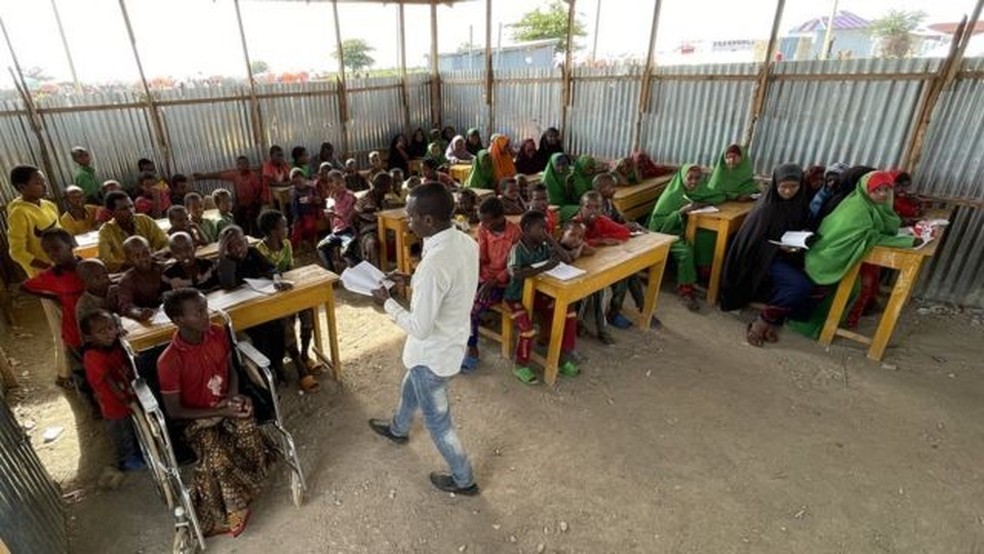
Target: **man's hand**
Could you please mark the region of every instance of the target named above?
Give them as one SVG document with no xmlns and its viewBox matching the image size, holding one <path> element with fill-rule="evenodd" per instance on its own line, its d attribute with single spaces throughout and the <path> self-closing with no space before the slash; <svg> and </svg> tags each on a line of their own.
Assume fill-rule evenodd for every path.
<svg viewBox="0 0 984 554">
<path fill-rule="evenodd" d="M 389 292 L 385 286 L 381 286 L 378 288 L 373 290 L 372 294 L 374 302 L 379 306 L 383 306 L 387 300 L 391 298 Z"/>
<path fill-rule="evenodd" d="M 411 281 L 411 276 L 400 272 L 395 270 L 385 275 L 387 279 L 391 281 L 396 285 L 401 286 L 409 286 Z"/>
</svg>

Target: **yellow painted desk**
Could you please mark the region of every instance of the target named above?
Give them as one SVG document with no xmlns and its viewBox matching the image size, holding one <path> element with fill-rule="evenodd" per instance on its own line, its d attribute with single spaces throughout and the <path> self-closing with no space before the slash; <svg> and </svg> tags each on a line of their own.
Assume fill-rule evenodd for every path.
<svg viewBox="0 0 984 554">
<path fill-rule="evenodd" d="M 454 164 L 449 167 L 449 175 L 459 183 L 464 184 L 472 168 L 472 164 Z"/>
<path fill-rule="evenodd" d="M 716 304 L 720 288 L 721 277 L 728 241 L 731 235 L 737 232 L 745 218 L 754 206 L 754 202 L 727 202 L 717 206 L 719 211 L 713 213 L 691 214 L 687 215 L 686 240 L 693 246 L 698 227 L 716 232 L 716 240 L 709 284 L 707 294 L 707 302 L 712 305 Z"/>
<path fill-rule="evenodd" d="M 282 186 L 278 185 L 270 187 L 272 201 L 275 209 L 288 216 L 290 209 L 290 202 L 291 186 L 287 185 Z"/>
<path fill-rule="evenodd" d="M 396 269 L 402 273 L 410 274 L 409 253 L 409 248 L 411 240 L 408 236 L 412 236 L 406 221 L 407 217 L 405 208 L 395 208 L 378 212 L 377 217 L 378 223 L 377 227 L 380 255 L 380 270 L 388 271 L 389 263 L 387 241 L 388 232 L 392 231 L 395 238 Z"/>
<path fill-rule="evenodd" d="M 821 344 L 830 345 L 836 335 L 869 345 L 867 357 L 876 360 L 881 360 L 896 326 L 901 311 L 908 299 L 917 280 L 923 263 L 934 255 L 940 242 L 939 238 L 920 249 L 892 248 L 877 245 L 859 262 L 850 269 L 839 284 L 829 313 L 820 337 Z M 855 332 L 839 328 L 839 324 L 848 304 L 854 283 L 858 276 L 862 262 L 898 270 L 899 274 L 894 285 L 889 301 L 881 317 L 874 336 L 870 338 Z"/>
<path fill-rule="evenodd" d="M 669 248 L 679 237 L 657 233 L 645 233 L 617 246 L 599 247 L 594 255 L 581 258 L 574 262 L 574 266 L 586 270 L 585 274 L 565 282 L 543 274 L 525 281 L 523 296 L 523 304 L 529 313 L 533 313 L 534 293 L 539 292 L 551 297 L 555 302 L 548 351 L 544 370 L 546 383 L 553 384 L 556 379 L 560 355 L 561 342 L 569 305 L 594 293 L 648 268 L 649 274 L 644 306 L 640 314 L 639 327 L 648 330 L 651 317 L 655 309 Z"/>
<path fill-rule="evenodd" d="M 78 245 L 74 250 L 75 254 L 81 258 L 87 259 L 98 257 L 98 230 L 75 236 Z M 196 256 L 200 258 L 212 259 L 218 257 L 218 242 L 214 242 L 196 249 Z M 170 228 L 170 222 L 166 219 L 158 219 L 156 221 L 159 227 L 166 233 Z M 218 210 L 206 210 L 205 216 L 212 219 L 218 218 Z M 249 244 L 253 245 L 259 242 L 259 238 L 247 237 Z"/>
<path fill-rule="evenodd" d="M 236 330 L 239 331 L 309 309 L 314 309 L 316 316 L 314 327 L 314 352 L 331 370 L 333 378 L 340 379 L 341 367 L 339 354 L 333 285 L 339 279 L 337 275 L 316 265 L 309 265 L 284 273 L 283 279 L 293 282 L 294 287 L 290 290 L 246 301 L 226 309 Z M 135 350 L 141 351 L 169 342 L 176 328 L 172 323 L 145 324 L 126 318 L 122 318 L 128 341 Z M 331 359 L 325 356 L 326 345 L 317 314 L 321 306 L 325 312 L 328 334 L 327 350 Z M 225 291 L 216 291 L 207 295 L 211 301 L 229 293 Z"/>
<path fill-rule="evenodd" d="M 612 200 L 615 207 L 625 216 L 627 220 L 634 221 L 650 214 L 657 199 L 663 191 L 668 183 L 672 179 L 672 175 L 668 175 L 644 180 L 636 185 L 620 186 L 616 188 L 615 194 Z"/>
</svg>

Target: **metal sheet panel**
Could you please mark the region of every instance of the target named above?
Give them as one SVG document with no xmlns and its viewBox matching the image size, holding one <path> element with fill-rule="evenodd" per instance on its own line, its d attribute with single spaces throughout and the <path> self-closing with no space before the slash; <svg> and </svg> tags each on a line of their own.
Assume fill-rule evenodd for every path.
<svg viewBox="0 0 984 554">
<path fill-rule="evenodd" d="M 512 138 L 515 149 L 525 138 L 533 138 L 537 140 L 546 129 L 552 127 L 562 128 L 561 116 L 562 92 L 561 73 L 560 69 L 523 69 L 497 72 L 494 93 L 494 124 L 496 132 L 503 133 Z"/>
<path fill-rule="evenodd" d="M 322 142 L 332 142 L 341 155 L 342 129 L 339 118 L 337 84 L 333 81 L 319 81 L 304 83 L 282 83 L 257 86 L 257 94 L 261 96 L 259 101 L 267 144 L 283 146 L 289 161 L 291 149 L 295 146 L 304 146 L 312 154 L 316 154 Z M 266 97 L 262 96 L 268 94 L 276 96 Z"/>
<path fill-rule="evenodd" d="M 357 154 L 357 159 L 364 163 L 368 152 L 374 150 L 387 151 L 391 141 L 396 134 L 404 132 L 404 109 L 402 103 L 400 81 L 399 77 L 382 77 L 353 80 L 347 83 L 349 116 L 348 128 L 350 152 Z"/>
<path fill-rule="evenodd" d="M 569 108 L 567 127 L 564 131 L 566 149 L 575 155 L 584 154 L 607 158 L 616 158 L 629 154 L 632 146 L 634 128 L 641 86 L 641 68 L 619 68 L 615 69 L 577 69 L 573 74 L 572 104 Z"/>
<path fill-rule="evenodd" d="M 431 122 L 431 117 L 430 76 L 426 73 L 413 73 L 408 75 L 407 79 L 408 97 L 410 120 L 410 129 L 408 129 L 408 137 L 411 132 L 418 127 L 423 128 L 427 137 L 427 133 L 435 124 Z"/>
<path fill-rule="evenodd" d="M 960 207 L 953 217 L 943 243 L 938 249 L 927 270 L 924 270 L 917 294 L 931 300 L 970 306 L 984 307 L 984 226 L 984 209 L 978 208 Z"/>
<path fill-rule="evenodd" d="M 477 127 L 484 135 L 488 125 L 488 109 L 485 97 L 484 71 L 460 71 L 447 73 L 442 75 L 441 85 L 442 113 L 443 124 L 453 126 L 462 136 L 468 128 Z"/>
<path fill-rule="evenodd" d="M 40 167 L 41 161 L 35 133 L 31 130 L 27 114 L 20 100 L 5 100 L 0 102 L 0 135 L 0 168 L 5 168 L 0 173 L 0 204 L 4 205 L 18 195 L 9 182 L 9 169 L 19 164 L 31 164 Z M 7 225 L 2 225 L 5 230 Z"/>
</svg>

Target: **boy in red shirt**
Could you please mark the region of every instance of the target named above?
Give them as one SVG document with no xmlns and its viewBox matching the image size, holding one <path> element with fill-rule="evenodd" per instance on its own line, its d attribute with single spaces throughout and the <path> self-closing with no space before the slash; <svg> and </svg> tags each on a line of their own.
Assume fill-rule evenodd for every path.
<svg viewBox="0 0 984 554">
<path fill-rule="evenodd" d="M 185 436 L 199 458 L 192 484 L 191 497 L 204 534 L 209 535 L 226 532 L 236 537 L 244 531 L 249 515 L 248 505 L 258 491 L 267 473 L 272 453 L 253 418 L 253 406 L 249 397 L 239 394 L 238 371 L 231 365 L 233 354 L 229 337 L 225 328 L 210 321 L 206 297 L 197 289 L 184 288 L 166 293 L 164 301 L 165 313 L 177 327 L 170 344 L 158 359 L 157 370 L 164 407 L 169 419 L 185 421 Z"/>
<path fill-rule="evenodd" d="M 211 179 L 217 179 L 233 183 L 235 195 L 235 205 L 232 211 L 235 223 L 252 235 L 256 236 L 256 220 L 260 213 L 264 203 L 270 204 L 271 198 L 269 188 L 264 186 L 263 179 L 260 173 L 252 169 L 248 157 L 240 155 L 236 159 L 236 169 L 232 170 L 213 173 L 197 173 L 193 174 L 195 180 Z"/>
<path fill-rule="evenodd" d="M 269 205 L 272 199 L 270 187 L 275 186 L 288 186 L 290 178 L 290 166 L 286 163 L 283 148 L 274 144 L 269 151 L 269 160 L 263 164 L 261 172 L 261 179 L 263 187 L 262 196 L 264 205 Z"/>
<path fill-rule="evenodd" d="M 558 216 L 556 212 L 550 209 L 548 191 L 546 185 L 542 183 L 538 183 L 531 187 L 529 193 L 530 197 L 527 207 L 527 211 L 539 211 L 545 215 L 546 226 L 546 230 L 549 235 L 554 236 L 557 230 L 558 222 Z"/>
<path fill-rule="evenodd" d="M 140 194 L 134 202 L 135 211 L 140 214 L 144 214 L 156 219 L 163 217 L 171 206 L 170 192 L 166 185 L 161 186 L 156 175 L 148 171 L 140 174 L 137 183 Z"/>
<path fill-rule="evenodd" d="M 81 368 L 81 359 L 80 350 L 82 342 L 75 316 L 76 303 L 85 291 L 85 286 L 76 272 L 76 266 L 79 260 L 74 253 L 75 239 L 67 230 L 55 227 L 47 229 L 41 233 L 41 247 L 47 257 L 51 260 L 53 265 L 24 282 L 23 290 L 30 293 L 57 301 L 61 310 L 61 325 L 60 334 L 65 346 L 65 353 L 72 373 L 77 373 Z M 72 386 L 72 377 L 60 376 L 57 381 L 60 386 Z"/>
<path fill-rule="evenodd" d="M 478 210 L 480 222 L 477 234 L 480 266 L 479 285 L 471 313 L 471 332 L 467 345 L 467 352 L 461 367 L 463 373 L 475 370 L 479 360 L 478 340 L 480 319 L 486 310 L 502 300 L 504 290 L 510 279 L 507 263 L 510 251 L 523 235 L 519 225 L 506 219 L 502 200 L 491 196 L 481 203 Z"/>
<path fill-rule="evenodd" d="M 135 435 L 130 416 L 130 404 L 135 398 L 130 384 L 134 377 L 130 360 L 119 341 L 119 326 L 116 317 L 104 310 L 99 309 L 88 313 L 80 322 L 81 331 L 87 341 L 83 361 L 86 377 L 95 394 L 103 418 L 117 455 L 117 467 L 124 471 L 136 471 L 144 468 L 145 464 L 137 447 Z"/>
</svg>

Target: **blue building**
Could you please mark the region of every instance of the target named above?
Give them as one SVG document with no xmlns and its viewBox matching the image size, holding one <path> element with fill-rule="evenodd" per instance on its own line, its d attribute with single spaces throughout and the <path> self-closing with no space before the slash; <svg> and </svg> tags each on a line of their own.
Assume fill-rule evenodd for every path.
<svg viewBox="0 0 984 554">
<path fill-rule="evenodd" d="M 505 46 L 492 49 L 492 61 L 494 70 L 510 70 L 536 68 L 554 68 L 559 39 L 546 39 Z M 483 70 L 485 66 L 485 52 L 484 46 L 453 53 L 442 53 L 438 55 L 438 64 L 440 72 Z"/>
</svg>

